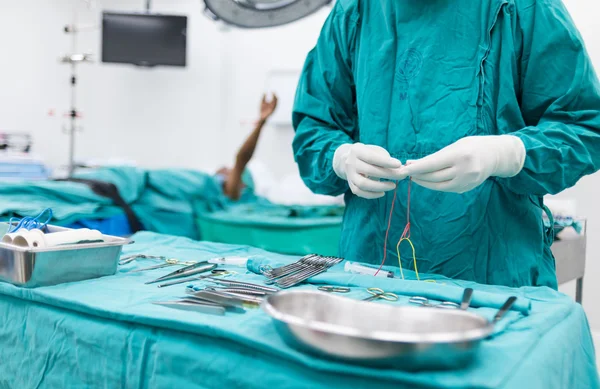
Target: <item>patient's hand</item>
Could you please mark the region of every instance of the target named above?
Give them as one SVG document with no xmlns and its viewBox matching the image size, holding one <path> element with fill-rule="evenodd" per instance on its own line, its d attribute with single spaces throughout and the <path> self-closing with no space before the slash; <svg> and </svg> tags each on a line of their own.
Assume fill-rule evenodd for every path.
<svg viewBox="0 0 600 389">
<path fill-rule="evenodd" d="M 273 94 L 273 95 L 270 101 L 267 101 L 267 97 L 265 93 L 261 102 L 260 111 L 260 119 L 261 121 L 265 121 L 272 115 L 275 110 L 276 109 L 278 100 L 276 95 Z"/>
</svg>

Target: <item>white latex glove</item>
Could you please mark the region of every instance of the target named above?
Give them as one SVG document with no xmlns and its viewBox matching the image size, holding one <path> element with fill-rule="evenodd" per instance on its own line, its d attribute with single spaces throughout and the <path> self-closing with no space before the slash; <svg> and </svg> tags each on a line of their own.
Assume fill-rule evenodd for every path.
<svg viewBox="0 0 600 389">
<path fill-rule="evenodd" d="M 522 169 L 525 161 L 526 153 L 525 146 L 520 138 L 510 135 L 501 135 L 499 136 L 474 136 L 463 138 L 454 143 L 431 155 L 416 161 L 408 161 L 402 172 L 407 176 L 411 176 L 414 182 L 426 188 L 446 192 L 464 193 L 473 189 L 481 184 L 488 178 L 492 176 L 501 177 L 512 177 L 518 174 Z"/>
<path fill-rule="evenodd" d="M 341 178 L 348 181 L 351 191 L 356 195 L 368 199 L 374 199 L 383 197 L 386 191 L 394 190 L 396 186 L 394 182 L 381 182 L 380 179 L 388 179 L 397 180 L 399 176 L 398 170 L 403 166 L 400 161 L 391 157 L 389 153 L 383 148 L 378 146 L 356 143 L 354 144 L 345 144 L 336 149 L 333 160 L 333 168 L 337 175 Z"/>
</svg>

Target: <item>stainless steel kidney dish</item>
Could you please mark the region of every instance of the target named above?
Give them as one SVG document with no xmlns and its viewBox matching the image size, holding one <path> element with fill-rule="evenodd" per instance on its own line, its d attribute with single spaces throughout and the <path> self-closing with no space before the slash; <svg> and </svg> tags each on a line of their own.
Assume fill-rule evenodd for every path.
<svg viewBox="0 0 600 389">
<path fill-rule="evenodd" d="M 461 310 L 451 310 L 364 302 L 317 291 L 286 291 L 269 296 L 263 304 L 263 308 L 274 320 L 278 332 L 289 345 L 304 351 L 326 357 L 370 366 L 389 367 L 407 370 L 453 369 L 465 366 L 473 359 L 482 340 L 492 333 L 495 324 L 480 316 Z M 515 299 L 512 299 L 500 310 L 495 320 L 499 320 Z"/>
</svg>

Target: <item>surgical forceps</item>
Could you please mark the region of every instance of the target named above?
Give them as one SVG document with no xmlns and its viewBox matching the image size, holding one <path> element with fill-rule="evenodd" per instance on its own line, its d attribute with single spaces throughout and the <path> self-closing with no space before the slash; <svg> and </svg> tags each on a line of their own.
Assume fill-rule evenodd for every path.
<svg viewBox="0 0 600 389">
<path fill-rule="evenodd" d="M 159 302 L 153 302 L 153 304 L 159 305 L 167 307 L 197 312 L 217 315 L 221 316 L 225 315 L 226 311 L 225 307 L 220 305 L 211 303 L 207 301 L 206 302 L 192 299 L 184 299 L 180 300 Z"/>
<path fill-rule="evenodd" d="M 177 259 L 172 258 L 170 259 L 165 259 L 165 263 L 158 265 L 152 266 L 147 268 L 139 269 L 134 270 L 129 273 L 132 273 L 146 271 L 158 269 L 176 265 L 188 266 L 198 263 L 195 261 L 181 261 Z"/>
<path fill-rule="evenodd" d="M 409 303 L 420 305 L 426 307 L 438 308 L 451 309 L 456 309 L 461 308 L 459 304 L 453 302 L 445 301 L 438 304 L 430 302 L 430 300 L 424 297 L 418 296 L 414 296 L 409 299 Z"/>
<path fill-rule="evenodd" d="M 330 293 L 347 293 L 351 291 L 351 289 L 347 287 L 331 286 L 320 286 L 319 285 L 318 290 Z"/>
<path fill-rule="evenodd" d="M 368 287 L 367 292 L 371 294 L 372 296 L 365 299 L 362 301 L 371 301 L 379 299 L 383 299 L 389 301 L 396 301 L 399 299 L 398 295 L 394 294 L 395 293 L 386 292 L 383 290 L 379 288 L 369 288 Z"/>
<path fill-rule="evenodd" d="M 183 283 L 210 278 L 217 276 L 228 277 L 228 276 L 236 274 L 236 272 L 229 271 L 224 269 L 213 269 L 210 275 L 199 276 L 195 276 L 187 278 L 180 279 L 168 282 L 158 285 L 158 288 L 162 288 Z"/>
<path fill-rule="evenodd" d="M 156 256 L 141 254 L 134 254 L 136 255 L 131 255 L 120 258 L 119 265 L 124 265 L 129 263 L 137 259 L 151 259 L 166 260 L 167 258 L 163 256 Z"/>
<path fill-rule="evenodd" d="M 210 264 L 205 261 L 203 261 L 184 267 L 166 275 L 158 278 L 152 281 L 149 281 L 144 284 L 151 284 L 164 281 L 181 278 L 193 276 L 200 273 L 208 272 L 213 270 L 218 266 L 215 264 Z"/>
<path fill-rule="evenodd" d="M 232 288 L 241 288 L 266 292 L 272 294 L 278 292 L 278 289 L 266 286 L 245 282 L 230 280 L 219 279 L 210 277 L 212 278 L 208 278 L 208 281 L 225 287 Z"/>
</svg>

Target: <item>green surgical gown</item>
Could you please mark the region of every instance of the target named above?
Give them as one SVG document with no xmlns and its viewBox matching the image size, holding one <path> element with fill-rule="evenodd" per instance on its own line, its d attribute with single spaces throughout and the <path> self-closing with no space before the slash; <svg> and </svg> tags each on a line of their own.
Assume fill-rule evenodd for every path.
<svg viewBox="0 0 600 389">
<path fill-rule="evenodd" d="M 345 181 L 337 177 L 332 167 L 333 154 L 340 144 L 358 142 L 382 146 L 401 161 L 427 156 L 465 136 L 512 134 L 523 140 L 527 151 L 524 168 L 517 176 L 505 179 L 492 178 L 466 194 L 435 192 L 413 184 L 411 200 L 411 238 L 415 245 L 419 271 L 483 283 L 513 286 L 538 285 L 557 287 L 554 261 L 550 248 L 554 234 L 543 227 L 543 195 L 562 191 L 600 168 L 600 85 L 578 30 L 560 0 L 338 0 L 322 31 L 316 46 L 309 54 L 299 83 L 293 115 L 296 134 L 292 145 L 303 181 L 316 193 L 332 195 L 346 194 L 346 207 L 339 254 L 349 260 L 381 263 L 392 192 L 377 200 L 366 200 L 353 195 Z M 400 182 L 389 236 L 387 263 L 397 265 L 396 244 L 406 223 L 408 181 Z M 410 247 L 401 246 L 403 268 L 413 269 Z"/>
</svg>

